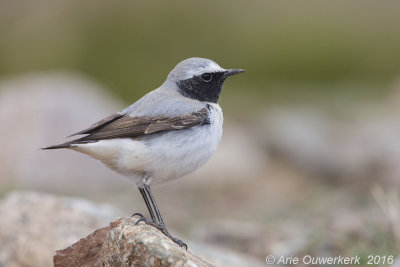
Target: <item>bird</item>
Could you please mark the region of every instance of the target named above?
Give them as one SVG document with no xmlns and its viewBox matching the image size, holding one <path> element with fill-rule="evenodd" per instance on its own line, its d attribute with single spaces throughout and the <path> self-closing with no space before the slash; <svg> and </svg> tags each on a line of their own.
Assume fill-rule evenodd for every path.
<svg viewBox="0 0 400 267">
<path fill-rule="evenodd" d="M 150 216 L 150 220 L 140 213 L 131 215 L 140 217 L 136 223 L 144 222 L 155 227 L 180 246 L 187 249 L 187 245 L 181 240 L 171 235 L 167 228 L 151 190 L 152 186 L 170 181 L 184 176 L 194 171 L 207 162 L 217 149 L 222 137 L 223 115 L 222 110 L 218 103 L 225 79 L 231 76 L 246 71 L 242 69 L 224 69 L 215 62 L 205 58 L 194 57 L 183 60 L 174 67 L 163 84 L 121 111 L 113 114 L 93 124 L 88 128 L 73 134 L 67 137 L 82 135 L 82 137 L 57 145 L 41 148 L 47 150 L 65 148 L 86 154 L 100 161 L 113 170 L 123 175 L 135 183 L 144 201 Z"/>
</svg>

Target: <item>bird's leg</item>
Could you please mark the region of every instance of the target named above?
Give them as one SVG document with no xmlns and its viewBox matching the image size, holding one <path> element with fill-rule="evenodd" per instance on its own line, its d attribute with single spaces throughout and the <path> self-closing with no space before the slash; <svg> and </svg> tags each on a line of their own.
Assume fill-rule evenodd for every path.
<svg viewBox="0 0 400 267">
<path fill-rule="evenodd" d="M 145 177 L 143 180 L 144 182 L 144 188 L 139 188 L 140 193 L 141 193 L 144 200 L 149 211 L 152 221 L 148 221 L 145 217 L 140 214 L 135 213 L 137 214 L 134 215 L 139 215 L 143 218 L 141 218 L 135 223 L 137 224 L 140 222 L 145 222 L 145 223 L 154 227 L 158 229 L 164 234 L 168 237 L 174 242 L 178 244 L 179 246 L 184 247 L 187 251 L 187 245 L 181 240 L 173 236 L 169 233 L 163 220 L 157 204 L 153 195 L 151 191 L 150 184 L 151 181 Z M 154 213 L 153 211 L 154 208 Z"/>
<path fill-rule="evenodd" d="M 181 240 L 173 236 L 169 233 L 163 220 L 154 197 L 151 191 L 150 185 L 144 184 L 144 188 L 154 208 L 158 222 L 156 223 L 151 223 L 145 222 L 157 228 L 174 242 L 178 244 L 179 246 L 184 247 L 187 251 L 187 245 Z"/>
<path fill-rule="evenodd" d="M 153 223 L 157 223 L 156 217 L 154 215 L 153 209 L 150 203 L 147 195 L 145 190 L 142 186 L 138 186 L 138 188 L 142 196 L 147 207 Z M 140 216 L 141 218 L 135 223 L 137 224 L 142 221 L 145 222 L 149 221 L 145 218 L 145 216 L 140 213 L 135 213 L 131 216 L 133 217 L 136 216 Z M 145 185 L 147 184 L 148 186 L 151 182 L 151 178 L 150 176 L 146 174 L 143 178 L 143 184 Z"/>
<path fill-rule="evenodd" d="M 150 185 L 146 185 L 145 184 L 144 189 L 149 197 L 157 217 L 157 220 L 160 226 L 164 226 L 166 228 L 165 224 L 163 220 L 157 204 L 151 190 Z"/>
<path fill-rule="evenodd" d="M 151 206 L 145 191 L 144 189 L 139 187 L 140 188 L 138 188 L 142 196 L 147 207 L 152 220 L 152 222 L 156 223 L 156 219 L 154 215 L 154 213 Z M 139 221 L 137 223 L 141 220 L 144 221 L 145 219 L 145 217 L 140 213 L 136 213 L 132 215 L 132 217 L 137 215 L 141 217 Z"/>
</svg>

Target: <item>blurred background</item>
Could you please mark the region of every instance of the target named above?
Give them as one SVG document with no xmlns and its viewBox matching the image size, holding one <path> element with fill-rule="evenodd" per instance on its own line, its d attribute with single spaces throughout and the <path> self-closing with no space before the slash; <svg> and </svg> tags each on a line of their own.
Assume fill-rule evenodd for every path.
<svg viewBox="0 0 400 267">
<path fill-rule="evenodd" d="M 99 227 L 91 224 L 72 239 L 66 232 L 61 242 L 59 233 L 42 243 L 42 251 L 34 253 L 21 245 L 29 241 L 29 223 L 24 224 L 24 232 L 10 236 L 10 227 L 15 227 L 21 209 L 33 221 L 55 216 L 59 225 L 64 221 L 55 203 L 51 215 L 32 211 L 45 207 L 41 203 L 53 194 L 88 199 L 96 203 L 107 203 L 108 214 L 100 224 L 104 226 L 113 219 L 136 212 L 148 212 L 135 186 L 89 157 L 70 151 L 39 151 L 40 147 L 63 142 L 65 137 L 132 103 L 161 84 L 171 69 L 183 59 L 196 56 L 210 58 L 225 68 L 244 68 L 247 72 L 228 80 L 225 84 L 220 102 L 225 116 L 223 141 L 213 159 L 198 171 L 181 180 L 153 189 L 166 222 L 174 234 L 185 240 L 195 253 L 217 262 L 231 254 L 232 262 L 264 262 L 267 255 L 361 256 L 364 264 L 368 255 L 396 255 L 400 247 L 400 120 L 400 3 L 396 1 L 217 1 L 48 1 L 18 1 L 2 0 L 0 4 L 0 133 L 2 138 L 0 153 L 0 195 L 2 199 L 0 226 L 0 265 L 9 266 L 36 266 L 50 264 L 53 251 L 68 245 Z M 13 252 L 24 249 L 25 260 Z M 38 234 L 34 237 L 39 244 L 42 236 Z M 50 223 L 47 229 L 58 226 Z"/>
</svg>

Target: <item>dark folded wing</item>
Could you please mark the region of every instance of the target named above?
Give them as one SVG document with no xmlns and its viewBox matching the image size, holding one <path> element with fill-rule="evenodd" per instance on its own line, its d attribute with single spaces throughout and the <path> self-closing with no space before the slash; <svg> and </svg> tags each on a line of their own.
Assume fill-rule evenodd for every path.
<svg viewBox="0 0 400 267">
<path fill-rule="evenodd" d="M 106 139 L 119 138 L 132 138 L 159 132 L 173 130 L 178 130 L 190 128 L 195 126 L 209 123 L 209 116 L 207 107 L 202 109 L 202 110 L 186 115 L 175 117 L 162 117 L 164 116 L 152 117 L 148 116 L 132 117 L 127 115 L 123 115 L 113 118 L 111 116 L 93 125 L 89 128 L 76 134 L 88 134 L 88 135 L 78 139 L 59 145 L 43 148 L 46 149 L 53 149 L 70 147 L 76 144 L 93 142 Z"/>
<path fill-rule="evenodd" d="M 115 113 L 95 123 L 88 128 L 73 134 L 67 137 L 85 134 L 89 134 L 94 131 L 116 120 L 117 119 L 122 117 L 123 115 L 119 113 Z"/>
<path fill-rule="evenodd" d="M 130 137 L 131 138 L 158 132 L 172 130 L 178 130 L 188 128 L 206 123 L 208 120 L 208 110 L 205 108 L 201 110 L 190 114 L 177 117 L 167 118 L 169 117 L 148 117 L 150 116 L 132 117 L 126 115 L 115 120 L 101 127 L 88 132 L 89 135 L 78 140 L 83 141 L 94 141 L 106 139 Z"/>
</svg>

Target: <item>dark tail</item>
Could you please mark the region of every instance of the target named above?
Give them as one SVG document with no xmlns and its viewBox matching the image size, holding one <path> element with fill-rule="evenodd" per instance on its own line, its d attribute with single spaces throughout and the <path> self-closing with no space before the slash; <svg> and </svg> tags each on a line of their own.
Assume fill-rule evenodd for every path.
<svg viewBox="0 0 400 267">
<path fill-rule="evenodd" d="M 67 142 L 62 144 L 51 146 L 40 148 L 43 150 L 58 149 L 64 148 L 68 148 L 73 147 L 74 141 L 69 141 L 71 142 Z"/>
</svg>

